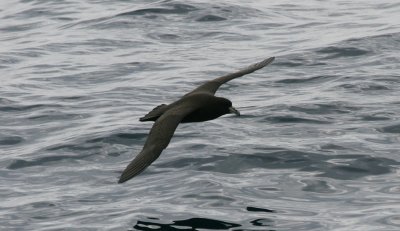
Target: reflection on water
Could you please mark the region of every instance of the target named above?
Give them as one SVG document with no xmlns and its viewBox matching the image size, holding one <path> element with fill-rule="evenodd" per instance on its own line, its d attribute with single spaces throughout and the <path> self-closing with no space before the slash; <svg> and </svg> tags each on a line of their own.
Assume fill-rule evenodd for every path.
<svg viewBox="0 0 400 231">
<path fill-rule="evenodd" d="M 241 228 L 253 226 L 255 228 L 259 227 L 263 227 L 263 230 L 276 230 L 267 228 L 268 227 L 272 227 L 274 222 L 267 215 L 261 216 L 260 214 L 260 218 L 251 220 L 248 221 L 248 224 L 239 224 L 231 222 L 223 221 L 207 218 L 192 218 L 180 220 L 174 220 L 170 223 L 166 223 L 158 218 L 150 217 L 144 220 L 139 220 L 133 228 L 136 230 L 177 230 L 201 230 L 205 229 L 210 230 L 245 230 Z M 245 209 L 249 212 L 268 213 L 273 213 L 276 211 L 268 209 L 253 207 L 248 207 Z"/>
<path fill-rule="evenodd" d="M 184 220 L 176 220 L 169 224 L 162 224 L 155 222 L 142 221 L 138 221 L 134 228 L 136 230 L 170 230 L 174 231 L 183 230 L 194 230 L 205 229 L 224 230 L 228 230 L 235 227 L 239 227 L 242 225 L 222 221 L 204 218 L 191 218 Z"/>
</svg>

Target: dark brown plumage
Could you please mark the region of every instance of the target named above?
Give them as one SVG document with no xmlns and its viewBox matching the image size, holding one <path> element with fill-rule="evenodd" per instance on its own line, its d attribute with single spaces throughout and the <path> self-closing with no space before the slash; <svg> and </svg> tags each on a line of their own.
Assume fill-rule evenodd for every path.
<svg viewBox="0 0 400 231">
<path fill-rule="evenodd" d="M 179 123 L 200 122 L 214 119 L 226 114 L 231 113 L 239 115 L 239 112 L 233 107 L 230 100 L 220 97 L 213 96 L 221 85 L 231 80 L 253 72 L 264 67 L 273 61 L 275 57 L 271 57 L 260 62 L 238 71 L 215 79 L 207 82 L 185 95 L 180 99 L 168 105 L 164 104 L 158 106 L 139 120 L 142 121 L 155 121 L 142 150 L 126 168 L 120 177 L 118 183 L 122 183 L 132 178 L 140 173 L 159 157 L 163 149 L 167 147 Z"/>
</svg>

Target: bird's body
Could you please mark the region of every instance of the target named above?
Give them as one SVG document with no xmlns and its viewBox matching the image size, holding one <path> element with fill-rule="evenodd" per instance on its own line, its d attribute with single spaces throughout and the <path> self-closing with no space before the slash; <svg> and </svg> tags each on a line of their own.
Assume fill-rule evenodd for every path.
<svg viewBox="0 0 400 231">
<path fill-rule="evenodd" d="M 213 96 L 222 84 L 239 77 L 253 72 L 267 65 L 273 61 L 275 57 L 271 57 L 261 62 L 252 65 L 242 70 L 218 78 L 207 82 L 185 95 L 180 99 L 168 105 L 164 104 L 158 106 L 139 120 L 142 121 L 155 121 L 153 126 L 142 150 L 126 168 L 123 172 L 118 183 L 122 183 L 132 178 L 140 173 L 159 157 L 163 149 L 167 147 L 173 134 L 179 123 L 200 122 L 211 120 L 226 114 L 231 113 L 239 115 L 239 112 L 232 106 L 232 102 L 225 98 Z"/>
<path fill-rule="evenodd" d="M 204 93 L 195 93 L 197 94 L 188 95 L 184 97 L 170 105 L 166 105 L 164 104 L 157 107 L 151 112 L 153 112 L 156 110 L 157 115 L 154 115 L 146 119 L 146 117 L 142 117 L 139 121 L 156 121 L 163 113 L 171 108 L 176 107 L 182 104 L 187 103 L 194 103 L 198 106 L 194 111 L 184 117 L 180 123 L 202 122 L 214 119 L 219 117 L 225 114 L 229 113 L 229 110 L 224 110 L 227 108 L 222 107 L 218 107 L 218 104 L 223 104 L 224 102 L 227 106 L 230 102 L 225 99 L 220 97 L 216 97 L 210 94 Z M 213 108 L 214 110 L 209 109 Z"/>
</svg>

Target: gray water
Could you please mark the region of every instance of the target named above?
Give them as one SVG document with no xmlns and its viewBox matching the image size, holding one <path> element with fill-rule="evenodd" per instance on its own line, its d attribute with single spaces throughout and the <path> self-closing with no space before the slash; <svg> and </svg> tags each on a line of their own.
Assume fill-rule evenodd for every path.
<svg viewBox="0 0 400 231">
<path fill-rule="evenodd" d="M 399 0 L 367 1 L 257 1 L 224 0 L 220 1 L 87 1 L 11 0 L 0 2 L 0 197 L 0 230 L 297 230 L 333 230 L 337 231 L 400 230 L 400 15 Z M 170 144 L 157 161 L 139 176 L 123 184 L 117 184 L 118 177 L 126 166 L 142 148 L 153 123 L 142 123 L 137 120 L 158 104 L 172 102 L 205 81 L 247 66 L 270 56 L 276 56 L 275 62 L 266 68 L 222 86 L 216 94 L 231 99 L 243 116 L 225 116 L 209 122 L 180 125 Z"/>
</svg>

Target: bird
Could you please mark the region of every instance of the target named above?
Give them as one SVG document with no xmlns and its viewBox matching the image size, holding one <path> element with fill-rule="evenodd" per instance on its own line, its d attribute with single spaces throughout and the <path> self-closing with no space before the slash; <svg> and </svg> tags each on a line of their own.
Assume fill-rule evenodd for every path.
<svg viewBox="0 0 400 231">
<path fill-rule="evenodd" d="M 240 112 L 232 106 L 232 102 L 228 99 L 215 96 L 216 92 L 221 85 L 236 78 L 249 74 L 266 66 L 274 61 L 275 57 L 271 57 L 264 60 L 237 71 L 206 82 L 199 86 L 176 101 L 170 104 L 162 104 L 156 107 L 140 119 L 141 122 L 148 121 L 154 121 L 153 125 L 142 149 L 138 155 L 132 160 L 122 173 L 119 179 L 118 183 L 124 183 L 142 172 L 159 157 L 161 153 L 168 145 L 176 129 L 180 123 L 184 123 L 201 122 L 215 119 L 226 114 L 235 114 L 239 116 Z"/>
</svg>

